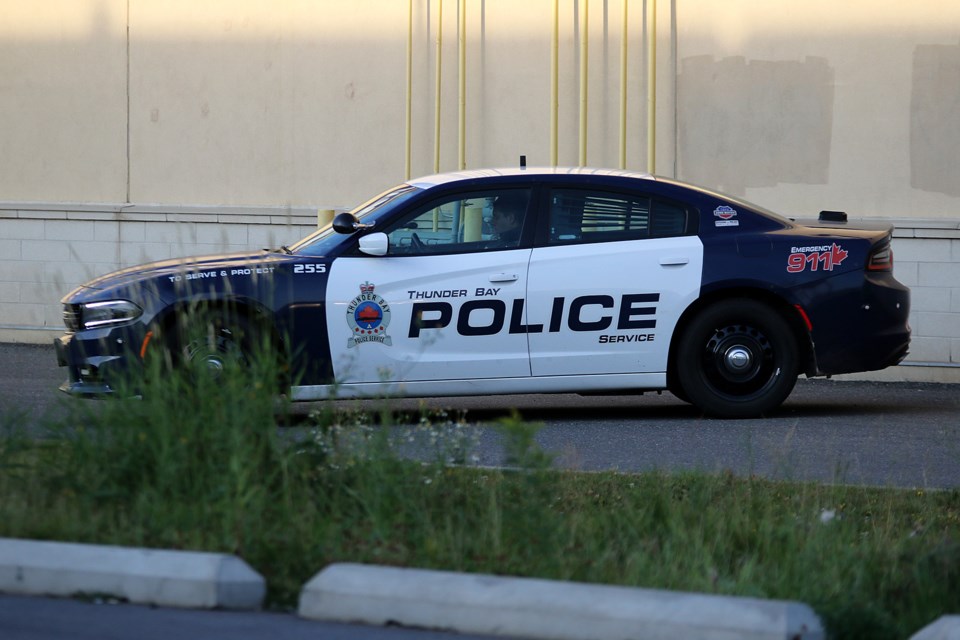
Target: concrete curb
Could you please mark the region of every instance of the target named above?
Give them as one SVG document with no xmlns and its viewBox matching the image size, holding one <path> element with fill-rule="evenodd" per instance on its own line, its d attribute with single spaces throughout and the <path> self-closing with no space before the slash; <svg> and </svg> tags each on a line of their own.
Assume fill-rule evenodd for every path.
<svg viewBox="0 0 960 640">
<path fill-rule="evenodd" d="M 718 640 L 823 639 L 825 635 L 819 619 L 808 605 L 800 603 L 542 580 L 350 564 L 334 564 L 321 571 L 304 586 L 300 598 L 298 614 L 309 619 L 382 625 L 392 622 L 402 625 L 467 633 L 558 640 L 625 640 L 638 637 L 646 640 L 705 639 Z"/>
<path fill-rule="evenodd" d="M 676 638 L 720 640 L 821 640 L 826 636 L 819 619 L 810 607 L 802 603 L 543 580 L 352 564 L 333 564 L 314 576 L 300 591 L 299 616 L 319 620 L 376 625 L 395 623 L 405 626 L 479 634 L 555 640 L 672 640 Z M 0 538 L 0 593 L 68 597 L 84 594 L 113 597 L 141 604 L 193 608 L 256 609 L 262 605 L 266 589 L 264 578 L 238 557 L 223 554 Z M 960 640 L 960 615 L 945 615 L 912 636 L 910 640 Z"/>
<path fill-rule="evenodd" d="M 960 615 L 944 615 L 939 618 L 910 637 L 910 640 L 960 640 Z"/>
<path fill-rule="evenodd" d="M 175 607 L 198 608 L 254 609 L 262 605 L 266 590 L 265 579 L 243 561 L 233 555 L 197 552 L 142 549 L 100 545 L 38 541 L 0 538 L 0 592 L 13 594 L 67 596 L 82 594 L 106 595 L 136 603 Z"/>
</svg>

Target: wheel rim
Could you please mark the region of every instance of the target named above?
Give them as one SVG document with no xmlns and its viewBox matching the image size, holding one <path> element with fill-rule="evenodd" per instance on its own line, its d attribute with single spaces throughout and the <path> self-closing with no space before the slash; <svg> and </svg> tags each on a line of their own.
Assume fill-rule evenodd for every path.
<svg viewBox="0 0 960 640">
<path fill-rule="evenodd" d="M 707 338 L 702 356 L 702 370 L 709 385 L 717 392 L 731 398 L 748 399 L 762 393 L 774 383 L 780 372 L 773 345 L 767 336 L 759 329 L 753 326 L 744 324 L 731 324 L 717 329 Z"/>
<path fill-rule="evenodd" d="M 242 363 L 243 359 L 242 354 L 231 332 L 226 329 L 211 329 L 209 336 L 193 338 L 183 349 L 185 361 L 189 367 L 199 371 L 204 371 L 216 379 L 220 376 L 230 363 Z"/>
</svg>

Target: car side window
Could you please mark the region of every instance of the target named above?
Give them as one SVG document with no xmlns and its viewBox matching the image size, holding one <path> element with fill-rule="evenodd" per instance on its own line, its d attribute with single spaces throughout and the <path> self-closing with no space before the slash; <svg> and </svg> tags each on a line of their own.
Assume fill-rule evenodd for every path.
<svg viewBox="0 0 960 640">
<path fill-rule="evenodd" d="M 385 229 L 389 242 L 388 255 L 428 255 L 450 253 L 465 253 L 518 247 L 530 200 L 530 189 L 497 189 L 449 196 L 412 211 Z"/>
<path fill-rule="evenodd" d="M 610 192 L 558 189 L 551 192 L 548 243 L 554 245 L 617 241 L 684 235 L 687 231 L 689 215 L 685 207 L 639 195 L 628 195 Z"/>
</svg>

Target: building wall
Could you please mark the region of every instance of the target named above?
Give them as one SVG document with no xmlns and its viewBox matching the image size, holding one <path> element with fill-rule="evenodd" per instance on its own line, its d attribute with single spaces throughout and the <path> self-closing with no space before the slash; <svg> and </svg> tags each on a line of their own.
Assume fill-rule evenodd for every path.
<svg viewBox="0 0 960 640">
<path fill-rule="evenodd" d="M 921 220 L 901 221 L 902 226 L 895 229 L 893 245 L 895 260 L 895 276 L 904 284 L 911 288 L 911 312 L 909 321 L 913 332 L 907 364 L 923 367 L 946 367 L 951 368 L 925 372 L 905 371 L 906 367 L 897 367 L 886 375 L 899 379 L 909 379 L 960 382 L 960 221 L 949 222 L 942 220 Z M 877 373 L 867 377 L 878 378 Z"/>
<path fill-rule="evenodd" d="M 406 67 L 408 3 L 396 0 L 137 0 L 45 0 L 41 3 L 0 0 L 0 201 L 87 202 L 344 207 L 405 178 Z M 732 192 L 789 215 L 844 208 L 852 215 L 909 218 L 956 217 L 960 201 L 960 126 L 960 2 L 931 0 L 908 7 L 891 0 L 780 0 L 759 3 L 754 0 L 661 0 L 657 4 L 657 103 L 656 172 Z M 525 153 L 531 165 L 549 164 L 552 0 L 466 0 L 465 155 L 467 167 L 512 165 Z M 624 0 L 564 0 L 559 3 L 559 165 L 579 164 L 581 34 L 586 10 L 589 18 L 587 165 L 619 165 L 620 59 Z M 412 0 L 412 175 L 434 172 L 437 40 L 442 37 L 439 169 L 458 166 L 458 0 Z M 647 52 L 651 2 L 627 0 L 627 169 L 647 170 Z"/>
<path fill-rule="evenodd" d="M 955 152 L 960 142 L 960 24 L 960 2 L 925 1 L 909 7 L 893 1 L 836 3 L 828 0 L 756 2 L 737 0 L 730 2 L 681 2 L 678 20 L 678 175 L 741 195 L 790 215 L 808 214 L 824 208 L 847 210 L 851 215 L 917 218 L 960 215 L 960 167 Z"/>
<path fill-rule="evenodd" d="M 318 209 L 347 208 L 406 177 L 405 146 L 408 12 L 411 8 L 411 175 L 459 167 L 458 110 L 460 3 L 456 0 L 205 0 L 45 0 L 41 3 L 0 1 L 0 340 L 44 336 L 59 324 L 59 296 L 86 278 L 147 259 L 288 242 L 305 233 Z M 897 275 L 914 288 L 914 360 L 947 364 L 960 363 L 960 299 L 956 289 L 960 214 L 960 2 L 931 0 L 907 7 L 891 0 L 774 0 L 662 0 L 656 3 L 657 44 L 655 172 L 742 196 L 789 216 L 808 217 L 823 209 L 846 210 L 852 218 L 878 218 L 896 222 Z M 465 0 L 465 166 L 512 166 L 523 153 L 532 166 L 550 164 L 551 41 L 554 3 L 549 0 Z M 582 37 L 588 22 L 586 153 L 589 166 L 619 166 L 623 3 L 627 1 L 626 168 L 649 170 L 647 65 L 653 3 L 648 0 L 561 0 L 558 17 L 558 159 L 560 165 L 579 165 Z M 440 55 L 439 140 L 437 136 L 437 51 Z"/>
<path fill-rule="evenodd" d="M 184 207 L 63 204 L 41 209 L 34 203 L 0 203 L 0 341 L 45 343 L 63 332 L 62 311 L 59 300 L 72 289 L 102 274 L 151 261 L 224 252 L 251 252 L 292 243 L 317 229 L 318 212 L 287 208 L 211 207 L 198 206 Z"/>
</svg>

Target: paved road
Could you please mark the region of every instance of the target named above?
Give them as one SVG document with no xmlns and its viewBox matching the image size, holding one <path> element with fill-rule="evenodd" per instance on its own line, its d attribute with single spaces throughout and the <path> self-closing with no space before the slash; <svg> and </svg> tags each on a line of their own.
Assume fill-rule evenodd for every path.
<svg viewBox="0 0 960 640">
<path fill-rule="evenodd" d="M 11 413 L 26 414 L 35 422 L 47 415 L 62 413 L 59 409 L 62 399 L 55 389 L 67 378 L 57 365 L 55 352 L 52 345 L 27 345 L 0 343 L 0 411 L 0 415 L 9 418 Z"/>
<path fill-rule="evenodd" d="M 537 439 L 543 448 L 556 454 L 559 465 L 586 470 L 698 469 L 804 480 L 916 487 L 960 487 L 960 385 L 905 383 L 837 382 L 829 380 L 802 380 L 781 410 L 771 417 L 754 420 L 717 420 L 703 418 L 695 409 L 667 393 L 632 396 L 583 397 L 574 395 L 447 398 L 426 400 L 428 406 L 464 413 L 479 430 L 478 456 L 480 464 L 499 464 L 504 459 L 499 436 L 484 424 L 517 408 L 524 418 L 545 424 Z M 65 376 L 56 364 L 52 346 L 0 344 L 0 416 L 15 413 L 32 422 L 63 413 L 63 403 L 74 401 L 55 390 Z M 400 411 L 418 411 L 421 400 L 392 401 L 389 406 Z M 303 417 L 318 404 L 297 405 L 296 412 Z"/>
<path fill-rule="evenodd" d="M 199 611 L 120 604 L 99 604 L 74 600 L 0 595 L 0 637 L 4 640 L 195 640 L 336 640 L 485 640 L 480 636 L 389 627 L 371 627 L 304 620 L 291 614 L 256 612 Z"/>
<path fill-rule="evenodd" d="M 934 487 L 960 487 L 960 386 L 842 382 L 802 381 L 781 412 L 764 420 L 723 421 L 702 419 L 693 408 L 665 402 L 624 409 L 607 409 L 597 416 L 575 408 L 550 416 L 544 439 L 548 448 L 561 451 L 569 464 L 587 469 L 612 468 L 630 471 L 649 468 L 723 470 L 781 478 L 862 484 Z"/>
</svg>

